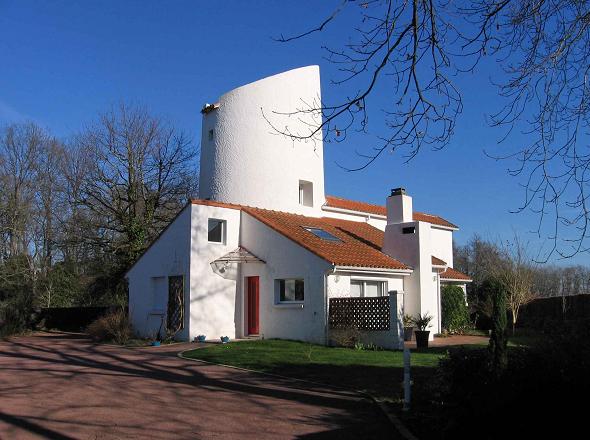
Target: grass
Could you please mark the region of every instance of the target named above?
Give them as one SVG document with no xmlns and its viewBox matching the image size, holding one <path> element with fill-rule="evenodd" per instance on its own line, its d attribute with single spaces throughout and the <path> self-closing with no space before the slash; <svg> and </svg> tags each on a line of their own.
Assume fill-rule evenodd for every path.
<svg viewBox="0 0 590 440">
<path fill-rule="evenodd" d="M 217 344 L 204 348 L 189 351 L 184 354 L 186 357 L 259 371 L 319 382 L 368 392 L 375 397 L 390 401 L 399 401 L 403 376 L 403 353 L 399 351 L 375 351 L 328 347 L 301 342 L 281 340 L 265 340 L 263 341 L 243 341 L 226 344 Z M 424 351 L 412 351 L 412 371 L 414 383 L 424 380 L 434 374 L 440 359 L 446 355 L 446 349 L 431 348 Z"/>
</svg>

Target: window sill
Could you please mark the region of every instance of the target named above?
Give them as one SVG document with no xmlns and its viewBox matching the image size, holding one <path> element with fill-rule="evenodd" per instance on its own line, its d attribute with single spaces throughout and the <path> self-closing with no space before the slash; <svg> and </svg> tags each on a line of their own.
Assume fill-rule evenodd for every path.
<svg viewBox="0 0 590 440">
<path fill-rule="evenodd" d="M 278 308 L 290 308 L 303 309 L 304 307 L 304 303 L 300 302 L 302 303 L 277 303 L 273 305 L 273 307 Z"/>
</svg>

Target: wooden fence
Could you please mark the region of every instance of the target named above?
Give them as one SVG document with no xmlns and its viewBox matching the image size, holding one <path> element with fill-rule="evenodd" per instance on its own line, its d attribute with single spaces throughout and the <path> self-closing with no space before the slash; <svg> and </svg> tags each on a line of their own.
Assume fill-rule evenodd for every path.
<svg viewBox="0 0 590 440">
<path fill-rule="evenodd" d="M 380 331 L 386 331 L 390 330 L 390 299 L 388 295 L 381 297 L 376 297 L 360 298 L 356 297 L 346 298 L 330 298 L 329 305 L 329 324 L 331 329 L 343 329 L 354 328 L 359 330 Z"/>
</svg>

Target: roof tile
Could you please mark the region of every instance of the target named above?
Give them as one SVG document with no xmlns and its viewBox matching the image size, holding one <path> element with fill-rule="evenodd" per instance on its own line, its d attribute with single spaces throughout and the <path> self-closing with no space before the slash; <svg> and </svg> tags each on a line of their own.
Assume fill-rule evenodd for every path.
<svg viewBox="0 0 590 440">
<path fill-rule="evenodd" d="M 326 196 L 326 205 L 331 207 L 378 215 L 385 216 L 387 215 L 386 208 L 385 206 L 372 204 L 364 202 L 350 200 L 332 196 Z M 413 220 L 427 222 L 435 225 L 458 229 L 459 227 L 439 216 L 420 212 L 413 212 Z"/>
<path fill-rule="evenodd" d="M 445 271 L 440 274 L 440 278 L 444 280 L 444 279 L 451 280 L 463 280 L 467 282 L 469 282 L 473 280 L 468 276 L 459 271 L 454 269 L 450 267 L 448 267 Z"/>
<path fill-rule="evenodd" d="M 432 265 L 441 266 L 446 266 L 447 264 L 446 262 L 434 256 L 431 256 L 432 260 Z"/>
<path fill-rule="evenodd" d="M 242 208 L 245 212 L 318 256 L 336 265 L 343 266 L 400 270 L 407 270 L 412 268 L 380 251 L 383 241 L 383 232 L 366 223 L 323 217 L 319 218 L 256 208 Z M 304 228 L 311 227 L 320 228 L 340 239 L 340 241 L 323 240 Z"/>
</svg>

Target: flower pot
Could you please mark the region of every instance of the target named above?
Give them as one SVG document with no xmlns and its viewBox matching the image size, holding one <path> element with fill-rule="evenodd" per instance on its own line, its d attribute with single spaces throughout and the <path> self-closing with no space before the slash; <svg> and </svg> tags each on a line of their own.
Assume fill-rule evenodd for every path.
<svg viewBox="0 0 590 440">
<path fill-rule="evenodd" d="M 195 337 L 195 342 L 205 342 L 206 338 L 206 336 L 204 335 L 199 335 Z"/>
<path fill-rule="evenodd" d="M 229 342 L 229 337 L 225 336 L 221 337 L 220 336 L 221 342 L 222 343 L 224 344 Z"/>
<path fill-rule="evenodd" d="M 151 345 L 154 346 L 160 346 L 161 344 L 161 342 L 159 341 L 152 341 Z"/>
<path fill-rule="evenodd" d="M 413 331 L 413 327 L 404 327 L 404 341 L 411 341 L 412 339 Z"/>
<path fill-rule="evenodd" d="M 430 331 L 425 331 L 417 330 L 414 332 L 416 341 L 416 347 L 419 348 L 428 348 L 429 336 Z"/>
</svg>

